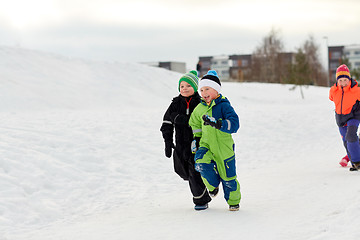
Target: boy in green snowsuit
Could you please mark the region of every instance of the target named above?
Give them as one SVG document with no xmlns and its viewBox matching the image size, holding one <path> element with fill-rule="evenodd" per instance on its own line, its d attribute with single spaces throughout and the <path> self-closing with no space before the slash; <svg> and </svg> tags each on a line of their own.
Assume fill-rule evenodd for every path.
<svg viewBox="0 0 360 240">
<path fill-rule="evenodd" d="M 195 168 L 201 175 L 204 183 L 213 197 L 218 193 L 220 182 L 222 182 L 224 197 L 229 205 L 229 210 L 234 211 L 238 210 L 241 197 L 239 182 L 237 180 L 234 148 L 235 148 L 231 134 L 236 133 L 239 127 L 239 118 L 227 98 L 220 94 L 221 88 L 221 84 L 216 71 L 211 70 L 199 81 L 199 87 L 202 98 L 201 102 L 194 110 L 189 120 L 189 124 L 192 128 L 195 139 L 192 145 L 193 152 L 196 151 L 195 158 Z"/>
</svg>

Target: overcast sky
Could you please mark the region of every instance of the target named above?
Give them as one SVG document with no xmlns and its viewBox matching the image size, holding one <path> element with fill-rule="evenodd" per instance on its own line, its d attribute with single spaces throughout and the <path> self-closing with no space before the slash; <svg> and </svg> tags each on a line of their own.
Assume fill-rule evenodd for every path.
<svg viewBox="0 0 360 240">
<path fill-rule="evenodd" d="M 329 45 L 341 45 L 360 44 L 360 0 L 302 0 L 298 1 L 284 0 L 265 1 L 261 0 L 115 0 L 0 0 L 0 46 L 16 46 L 55 53 L 71 57 L 79 57 L 88 59 L 125 62 L 176 61 L 186 62 L 188 68 L 194 68 L 199 56 L 242 54 L 250 54 L 259 46 L 263 37 L 267 36 L 272 28 L 277 29 L 287 51 L 296 51 L 312 33 L 319 46 L 324 60 L 326 55 L 326 39 L 322 38 L 327 35 Z"/>
</svg>

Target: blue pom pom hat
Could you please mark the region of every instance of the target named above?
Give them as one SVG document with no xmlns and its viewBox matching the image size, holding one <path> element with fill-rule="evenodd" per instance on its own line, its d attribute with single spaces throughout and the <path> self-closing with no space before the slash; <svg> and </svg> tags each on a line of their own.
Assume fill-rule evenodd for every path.
<svg viewBox="0 0 360 240">
<path fill-rule="evenodd" d="M 221 83 L 216 71 L 214 70 L 209 70 L 206 75 L 204 75 L 201 79 L 199 83 L 199 87 L 197 88 L 201 89 L 201 88 L 206 86 L 210 87 L 214 89 L 219 93 L 221 92 Z"/>
</svg>

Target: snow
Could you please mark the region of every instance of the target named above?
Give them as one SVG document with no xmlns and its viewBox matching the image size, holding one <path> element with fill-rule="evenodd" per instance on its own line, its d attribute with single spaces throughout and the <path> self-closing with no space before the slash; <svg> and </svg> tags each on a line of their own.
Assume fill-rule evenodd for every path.
<svg viewBox="0 0 360 240">
<path fill-rule="evenodd" d="M 181 180 L 173 171 L 172 161 L 164 156 L 163 141 L 159 129 L 162 122 L 162 117 L 172 98 L 178 94 L 177 85 L 181 74 L 133 63 L 97 62 L 60 56 L 18 48 L 0 47 L 0 119 L 0 240 L 68 240 L 167 239 L 217 239 L 221 238 L 252 239 L 358 239 L 360 234 L 357 230 L 360 208 L 360 186 L 356 184 L 360 178 L 360 174 L 341 167 L 338 162 L 345 154 L 335 122 L 333 105 L 328 99 L 328 88 L 318 87 L 304 88 L 305 99 L 301 99 L 300 90 L 290 91 L 290 85 L 250 83 L 223 83 L 222 93 L 227 96 L 240 117 L 241 127 L 233 136 L 235 141 L 238 179 L 241 185 L 242 198 L 240 212 L 230 212 L 221 194 L 213 199 L 208 210 L 198 212 L 194 211 L 188 183 Z"/>
</svg>

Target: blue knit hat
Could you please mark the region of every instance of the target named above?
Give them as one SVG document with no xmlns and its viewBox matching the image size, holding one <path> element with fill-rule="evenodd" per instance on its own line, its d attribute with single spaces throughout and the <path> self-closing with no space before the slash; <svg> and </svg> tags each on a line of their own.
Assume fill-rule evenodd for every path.
<svg viewBox="0 0 360 240">
<path fill-rule="evenodd" d="M 199 89 L 200 89 L 205 86 L 206 86 L 210 87 L 214 89 L 219 93 L 220 93 L 221 89 L 221 83 L 216 71 L 214 70 L 209 70 L 206 75 L 203 76 L 199 83 Z"/>
<path fill-rule="evenodd" d="M 198 82 L 199 80 L 197 76 L 197 71 L 193 70 L 189 71 L 191 72 L 185 74 L 180 78 L 178 86 L 179 92 L 180 90 L 180 84 L 183 80 L 184 81 L 190 84 L 194 90 L 194 92 L 197 92 L 198 90 Z"/>
</svg>

